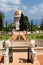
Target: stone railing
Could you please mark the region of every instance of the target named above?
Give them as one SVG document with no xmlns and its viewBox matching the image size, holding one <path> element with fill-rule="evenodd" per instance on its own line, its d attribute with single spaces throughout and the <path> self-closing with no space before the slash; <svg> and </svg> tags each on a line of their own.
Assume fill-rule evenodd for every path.
<svg viewBox="0 0 43 65">
<path fill-rule="evenodd" d="M 0 50 L 0 55 L 4 55 L 5 50 L 6 49 L 2 48 Z"/>
<path fill-rule="evenodd" d="M 37 47 L 33 49 L 37 52 L 35 53 L 39 55 L 42 54 L 43 54 L 43 47 Z"/>
</svg>

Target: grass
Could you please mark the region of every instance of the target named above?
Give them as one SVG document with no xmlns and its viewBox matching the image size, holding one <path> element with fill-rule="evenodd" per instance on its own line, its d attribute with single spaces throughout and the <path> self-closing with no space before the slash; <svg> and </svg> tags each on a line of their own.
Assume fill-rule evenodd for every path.
<svg viewBox="0 0 43 65">
<path fill-rule="evenodd" d="M 43 36 L 43 33 L 39 33 L 41 34 L 29 34 L 26 36 L 30 39 L 41 40 L 43 40 L 43 38 L 37 37 L 39 36 Z M 0 40 L 5 40 L 10 38 L 12 36 L 10 35 L 0 35 Z"/>
<path fill-rule="evenodd" d="M 10 35 L 0 35 L 0 40 L 3 40 L 8 39 L 12 36 Z"/>
<path fill-rule="evenodd" d="M 43 40 L 43 37 L 39 37 L 42 36 L 43 36 L 43 33 L 39 33 L 41 34 L 29 34 L 26 36 L 30 39 L 41 40 Z"/>
</svg>

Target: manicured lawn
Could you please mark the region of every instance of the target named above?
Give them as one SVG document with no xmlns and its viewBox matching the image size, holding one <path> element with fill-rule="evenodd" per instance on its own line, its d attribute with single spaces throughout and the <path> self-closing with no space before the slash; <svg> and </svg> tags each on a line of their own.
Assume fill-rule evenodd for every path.
<svg viewBox="0 0 43 65">
<path fill-rule="evenodd" d="M 10 35 L 0 35 L 0 40 L 3 40 L 8 39 L 12 36 Z"/>
<path fill-rule="evenodd" d="M 30 39 L 42 40 L 43 40 L 43 34 L 29 34 L 26 36 Z M 5 40 L 7 39 L 5 38 L 10 39 L 11 35 L 0 35 L 0 40 Z"/>
<path fill-rule="evenodd" d="M 43 33 L 41 34 L 42 33 L 38 34 L 29 34 L 26 36 L 30 39 L 42 40 L 43 40 Z"/>
</svg>

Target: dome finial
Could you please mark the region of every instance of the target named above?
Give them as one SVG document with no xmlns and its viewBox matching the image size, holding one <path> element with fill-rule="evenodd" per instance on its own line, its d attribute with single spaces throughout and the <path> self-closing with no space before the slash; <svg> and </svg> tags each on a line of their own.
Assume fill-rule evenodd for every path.
<svg viewBox="0 0 43 65">
<path fill-rule="evenodd" d="M 18 11 L 17 9 L 14 15 L 17 16 L 15 15 L 19 16 L 20 14 L 20 17 L 22 12 L 19 8 Z"/>
</svg>

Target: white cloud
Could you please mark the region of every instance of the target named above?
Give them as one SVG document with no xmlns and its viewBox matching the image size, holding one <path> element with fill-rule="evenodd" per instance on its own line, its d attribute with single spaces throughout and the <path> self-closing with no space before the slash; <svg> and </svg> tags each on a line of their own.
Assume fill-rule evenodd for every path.
<svg viewBox="0 0 43 65">
<path fill-rule="evenodd" d="M 38 8 L 35 6 L 33 6 L 32 9 L 30 9 L 29 13 L 32 14 L 37 12 Z"/>
<path fill-rule="evenodd" d="M 16 6 L 21 4 L 21 0 L 0 0 L 0 11 L 6 11 L 15 10 L 19 7 L 18 6 Z M 6 3 L 10 3 L 15 4 L 13 6 L 9 4 L 9 5 Z"/>
<path fill-rule="evenodd" d="M 1 2 L 0 7 L 0 11 L 10 11 L 11 10 L 11 6 L 6 4 L 7 3 L 3 4 L 5 3 L 2 4 Z"/>
<path fill-rule="evenodd" d="M 31 19 L 39 19 L 43 18 L 43 3 L 39 4 L 35 6 L 34 6 L 26 12 L 28 13 L 28 14 Z"/>
<path fill-rule="evenodd" d="M 22 7 L 25 11 L 27 8 L 27 6 L 23 5 L 22 6 Z"/>
<path fill-rule="evenodd" d="M 21 2 L 21 0 L 0 0 L 0 11 L 5 11 L 3 12 L 8 11 L 12 11 L 13 10 L 14 11 L 19 8 L 21 9 L 26 13 L 28 13 L 29 17 L 32 18 L 39 18 L 43 17 L 43 3 L 39 4 L 35 6 L 35 5 L 31 7 L 27 7 L 26 5 L 22 5 Z M 12 6 L 12 4 L 13 4 L 13 5 Z M 30 8 L 31 8 L 31 9 L 30 10 Z"/>
<path fill-rule="evenodd" d="M 29 13 L 33 14 L 41 12 L 39 13 L 42 13 L 43 11 L 43 3 L 32 7 L 29 12 Z"/>
<path fill-rule="evenodd" d="M 0 6 L 0 11 L 1 11 L 5 12 L 6 10 L 6 12 L 11 10 L 10 6 L 9 8 L 7 7 L 8 8 L 4 7 L 3 8 L 1 7 Z"/>
<path fill-rule="evenodd" d="M 7 0 L 0 0 L 0 3 L 7 3 Z"/>
<path fill-rule="evenodd" d="M 41 5 L 40 3 L 40 8 L 43 8 L 43 2 Z"/>
<path fill-rule="evenodd" d="M 8 2 L 16 4 L 21 4 L 21 0 L 0 0 L 0 3 L 8 3 Z"/>
<path fill-rule="evenodd" d="M 8 11 L 15 10 L 19 8 L 19 7 L 15 5 L 16 6 L 12 6 L 5 4 L 0 4 L 0 11 L 5 11 L 3 12 Z"/>
<path fill-rule="evenodd" d="M 17 4 L 21 4 L 21 0 L 10 0 L 12 3 Z"/>
</svg>

